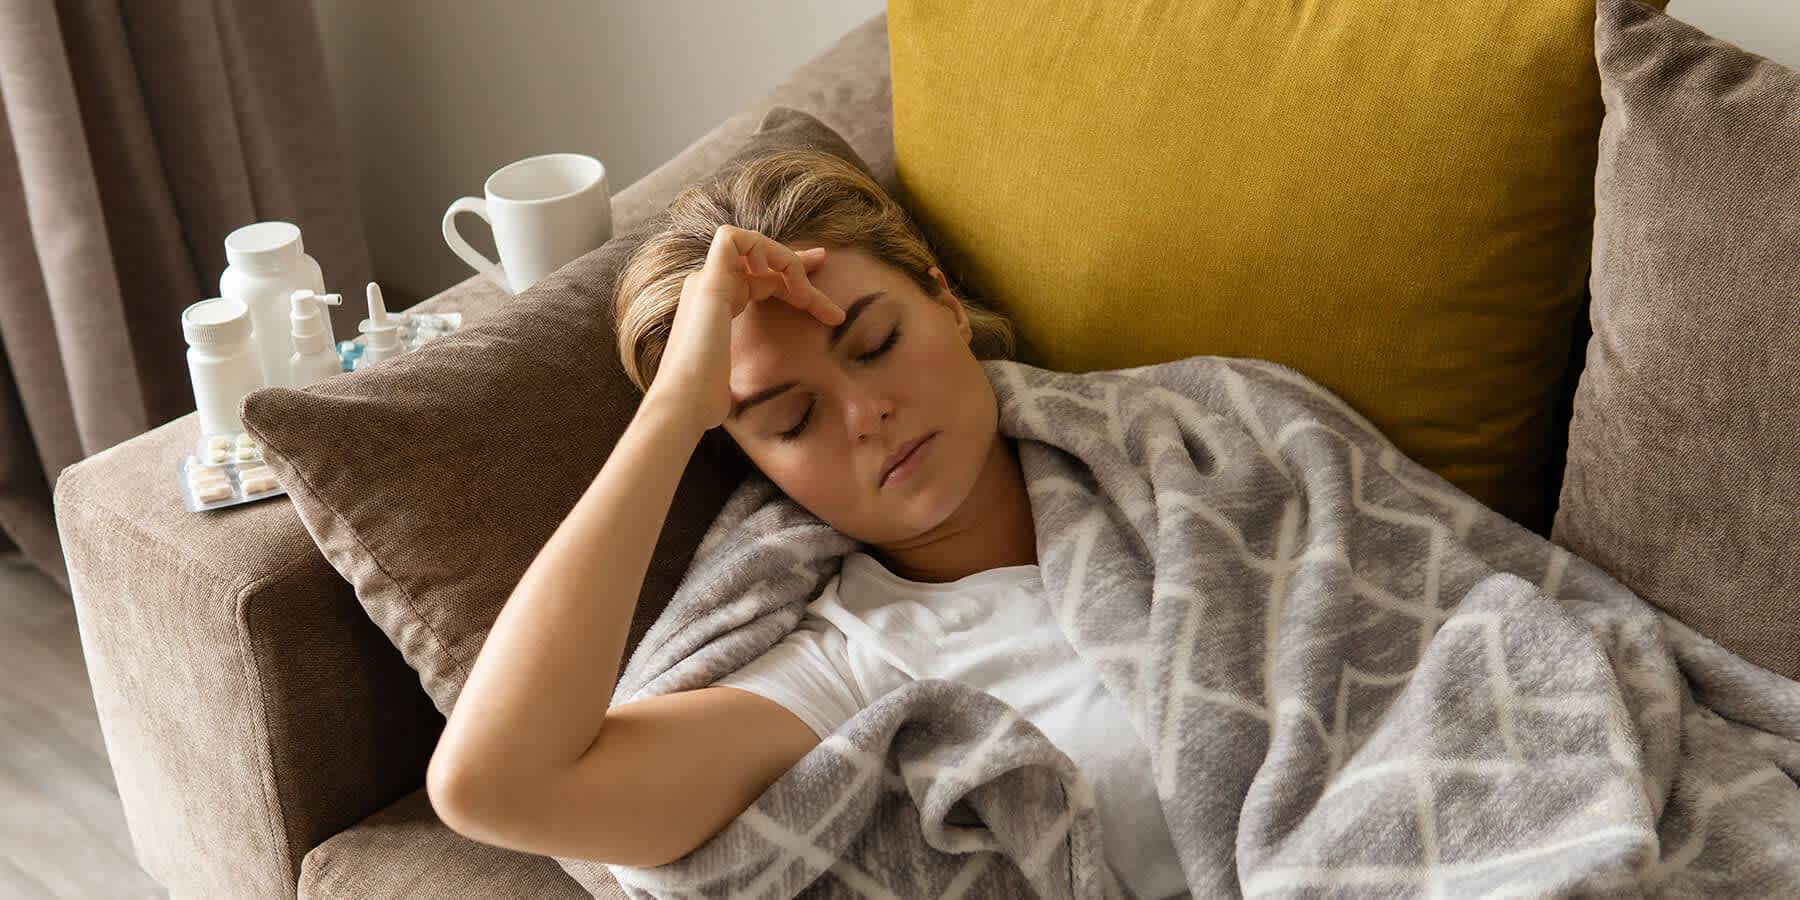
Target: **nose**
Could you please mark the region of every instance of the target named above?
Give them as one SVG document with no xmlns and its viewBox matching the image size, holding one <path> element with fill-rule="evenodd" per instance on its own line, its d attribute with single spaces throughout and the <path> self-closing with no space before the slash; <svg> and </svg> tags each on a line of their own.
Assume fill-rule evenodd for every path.
<svg viewBox="0 0 1800 900">
<path fill-rule="evenodd" d="M 879 436 L 892 410 L 892 401 L 886 394 L 871 390 L 866 386 L 859 385 L 853 388 L 846 401 L 846 422 L 854 439 L 859 441 Z"/>
</svg>

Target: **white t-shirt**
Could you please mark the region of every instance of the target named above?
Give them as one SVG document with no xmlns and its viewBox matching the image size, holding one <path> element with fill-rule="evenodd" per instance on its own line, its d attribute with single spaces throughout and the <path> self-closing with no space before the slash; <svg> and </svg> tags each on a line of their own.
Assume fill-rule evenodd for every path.
<svg viewBox="0 0 1800 900">
<path fill-rule="evenodd" d="M 914 582 L 894 574 L 867 552 L 847 554 L 841 571 L 809 605 L 798 627 L 758 658 L 715 683 L 757 693 L 789 709 L 823 739 L 875 699 L 913 679 L 938 678 L 956 681 L 988 692 L 1016 708 L 1074 762 L 1095 789 L 1107 858 L 1122 882 L 1142 900 L 1190 896 L 1152 781 L 1149 752 L 1119 703 L 1066 640 L 1043 594 L 1039 566 L 1032 564 L 993 568 L 947 583 Z"/>
</svg>

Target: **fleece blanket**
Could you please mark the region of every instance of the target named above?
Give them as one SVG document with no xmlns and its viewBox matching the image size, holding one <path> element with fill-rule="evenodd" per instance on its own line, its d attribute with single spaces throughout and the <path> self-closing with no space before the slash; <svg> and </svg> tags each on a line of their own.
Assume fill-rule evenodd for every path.
<svg viewBox="0 0 1800 900">
<path fill-rule="evenodd" d="M 999 401 L 999 430 L 1016 441 L 1035 519 L 1044 596 L 1069 640 L 1124 705 L 1152 756 L 1155 784 L 1193 896 L 1800 896 L 1800 684 L 1753 665 L 1667 616 L 1602 571 L 1491 510 L 1405 455 L 1339 397 L 1294 369 L 1258 359 L 1200 356 L 1150 366 L 1071 375 L 1004 360 L 983 362 Z M 806 755 L 723 830 L 680 860 L 654 868 L 607 866 L 630 897 L 1110 898 L 1128 895 L 1104 856 L 1092 787 L 1045 735 L 996 697 L 954 682 L 927 679 L 883 695 Z M 753 474 L 730 499 L 703 539 L 676 596 L 628 661 L 613 703 L 705 686 L 756 657 L 788 633 L 855 544 Z M 595 863 L 558 859 L 590 891 L 616 897 Z"/>
</svg>

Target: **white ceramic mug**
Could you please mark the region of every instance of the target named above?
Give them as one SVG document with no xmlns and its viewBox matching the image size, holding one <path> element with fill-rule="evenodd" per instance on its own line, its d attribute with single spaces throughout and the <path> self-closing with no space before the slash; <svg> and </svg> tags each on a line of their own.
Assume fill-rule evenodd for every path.
<svg viewBox="0 0 1800 900">
<path fill-rule="evenodd" d="M 605 166 L 593 157 L 572 153 L 554 153 L 522 159 L 496 170 L 484 183 L 485 198 L 462 197 L 449 206 L 441 224 L 445 241 L 459 257 L 509 293 L 520 293 L 546 275 L 609 240 L 612 234 L 610 195 Z M 461 212 L 475 213 L 491 226 L 500 260 L 494 262 L 473 248 L 456 230 L 455 217 Z"/>
</svg>

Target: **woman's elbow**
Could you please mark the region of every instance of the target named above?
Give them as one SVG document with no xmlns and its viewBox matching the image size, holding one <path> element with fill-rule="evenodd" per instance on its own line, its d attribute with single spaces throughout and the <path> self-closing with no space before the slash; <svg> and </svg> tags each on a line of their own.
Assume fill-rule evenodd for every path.
<svg viewBox="0 0 1800 900">
<path fill-rule="evenodd" d="M 501 844 L 506 824 L 517 812 L 506 807 L 529 794 L 517 784 L 509 784 L 499 773 L 470 765 L 445 755 L 440 750 L 428 764 L 426 783 L 428 799 L 433 810 L 444 824 L 465 837 L 491 844 Z"/>
<path fill-rule="evenodd" d="M 472 784 L 463 767 L 449 760 L 441 751 L 433 755 L 428 766 L 426 784 L 428 799 L 433 810 L 443 823 L 459 833 L 470 837 L 471 823 L 476 818 L 471 797 L 480 793 Z"/>
<path fill-rule="evenodd" d="M 673 859 L 660 848 L 639 846 L 642 836 L 634 833 L 639 829 L 609 826 L 600 818 L 590 817 L 575 834 L 566 833 L 566 823 L 556 821 L 568 812 L 544 807 L 558 792 L 543 781 L 521 782 L 435 756 L 428 767 L 426 785 L 430 806 L 448 828 L 471 840 L 503 848 L 546 855 L 568 856 L 604 863 L 643 867 L 657 866 Z"/>
</svg>

